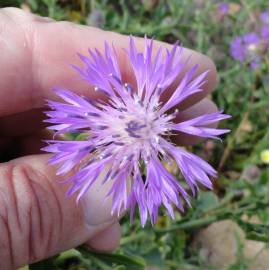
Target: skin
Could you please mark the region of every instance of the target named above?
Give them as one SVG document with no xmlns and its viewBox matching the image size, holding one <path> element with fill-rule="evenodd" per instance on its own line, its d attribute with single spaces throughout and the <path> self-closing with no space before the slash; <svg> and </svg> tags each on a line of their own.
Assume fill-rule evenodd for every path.
<svg viewBox="0 0 269 270">
<path fill-rule="evenodd" d="M 96 93 L 87 83 L 79 79 L 72 69 L 67 66 L 71 63 L 80 66 L 81 62 L 75 53 L 87 54 L 87 48 L 98 48 L 102 51 L 105 40 L 113 43 L 117 51 L 123 77 L 130 81 L 134 79 L 131 74 L 131 69 L 122 48 L 129 48 L 129 37 L 111 32 L 107 32 L 94 28 L 74 24 L 67 22 L 56 22 L 50 19 L 33 15 L 14 8 L 0 9 L 0 68 L 0 153 L 8 153 L 11 160 L 0 164 L 0 253 L 1 270 L 13 269 L 23 265 L 41 260 L 62 251 L 85 243 L 95 250 L 110 251 L 116 248 L 120 239 L 120 228 L 116 217 L 111 217 L 109 200 L 103 203 L 104 189 L 109 187 L 100 188 L 97 183 L 84 199 L 82 204 L 76 205 L 75 198 L 67 199 L 65 195 L 66 189 L 65 185 L 59 185 L 55 172 L 55 168 L 46 164 L 50 155 L 40 154 L 41 140 L 47 137 L 42 123 L 45 99 L 57 99 L 51 89 L 56 86 L 66 87 L 81 94 L 96 97 Z M 206 70 L 210 70 L 203 92 L 193 96 L 180 105 L 180 120 L 186 119 L 206 113 L 216 111 L 216 105 L 205 97 L 214 89 L 216 82 L 216 69 L 211 60 L 205 56 L 189 49 L 184 49 L 183 58 L 192 57 L 186 69 L 191 68 L 195 63 L 200 64 L 196 75 Z M 179 144 L 186 145 L 192 144 L 198 141 L 197 137 L 179 134 L 176 139 Z M 136 45 L 143 50 L 143 39 L 136 38 Z M 155 51 L 160 45 L 169 48 L 168 44 L 155 41 Z"/>
</svg>

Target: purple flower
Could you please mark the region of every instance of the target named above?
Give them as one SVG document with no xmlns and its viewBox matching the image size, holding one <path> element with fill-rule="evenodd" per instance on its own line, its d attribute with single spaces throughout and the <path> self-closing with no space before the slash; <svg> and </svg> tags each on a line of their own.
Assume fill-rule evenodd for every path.
<svg viewBox="0 0 269 270">
<path fill-rule="evenodd" d="M 89 57 L 79 55 L 86 66 L 82 69 L 75 67 L 81 76 L 98 91 L 106 95 L 108 100 L 92 100 L 88 97 L 80 96 L 68 90 L 57 88 L 54 92 L 66 102 L 47 101 L 52 111 L 45 112 L 50 119 L 45 121 L 54 124 L 49 128 L 56 131 L 55 135 L 70 132 L 85 133 L 88 139 L 84 141 L 64 141 L 54 140 L 48 141 L 48 146 L 43 149 L 54 154 L 50 160 L 50 164 L 59 164 L 57 175 L 65 175 L 76 167 L 72 176 L 65 180 L 72 183 L 67 195 L 77 194 L 77 201 L 89 190 L 96 180 L 102 178 L 102 183 L 111 182 L 111 187 L 107 195 L 112 197 L 111 215 L 118 214 L 130 207 L 131 220 L 136 206 L 138 205 L 141 223 L 143 227 L 149 217 L 153 224 L 157 221 L 159 207 L 163 205 L 171 217 L 174 217 L 173 205 L 183 211 L 183 200 L 190 204 L 189 196 L 179 181 L 167 171 L 163 163 L 175 161 L 193 195 L 197 194 L 200 185 L 212 189 L 212 184 L 209 177 L 216 177 L 216 171 L 207 163 L 197 156 L 186 151 L 182 148 L 175 146 L 170 140 L 177 132 L 181 132 L 206 138 L 216 138 L 230 130 L 212 128 L 207 126 L 230 117 L 220 112 L 206 114 L 178 123 L 174 122 L 176 115 L 180 113 L 175 107 L 193 94 L 201 91 L 206 79 L 207 71 L 195 77 L 198 66 L 194 66 L 185 73 L 186 64 L 189 60 L 183 60 L 182 55 L 183 49 L 175 44 L 171 50 L 160 48 L 153 57 L 153 41 L 145 38 L 145 49 L 143 53 L 138 51 L 131 36 L 129 51 L 126 51 L 133 70 L 136 81 L 135 86 L 124 81 L 118 65 L 115 49 L 106 43 L 104 53 L 89 50 Z M 162 101 L 161 97 L 179 74 L 182 74 L 182 79 L 171 96 L 167 101 Z"/>
<path fill-rule="evenodd" d="M 244 62 L 246 58 L 245 52 L 245 48 L 242 37 L 237 36 L 231 41 L 230 46 L 230 53 L 233 58 L 240 61 L 240 62 Z"/>
<path fill-rule="evenodd" d="M 221 15 L 225 15 L 229 13 L 230 7 L 229 3 L 223 2 L 222 2 L 218 4 L 218 10 Z"/>
<path fill-rule="evenodd" d="M 267 10 L 265 11 L 260 14 L 260 18 L 261 22 L 265 24 L 269 24 L 269 10 Z"/>
<path fill-rule="evenodd" d="M 250 62 L 250 67 L 252 70 L 256 70 L 258 68 L 261 61 L 260 57 L 257 57 Z"/>
<path fill-rule="evenodd" d="M 258 44 L 260 41 L 260 39 L 258 35 L 254 32 L 250 32 L 243 35 L 243 40 L 246 46 L 250 46 Z"/>
<path fill-rule="evenodd" d="M 266 26 L 261 27 L 260 32 L 261 35 L 265 42 L 269 45 L 269 25 L 264 25 Z"/>
<path fill-rule="evenodd" d="M 238 36 L 234 38 L 231 42 L 230 47 L 230 54 L 233 58 L 242 62 L 248 61 L 250 64 L 251 69 L 255 69 L 259 66 L 258 65 L 260 62 L 259 47 L 261 42 L 261 38 L 254 32 L 249 32 L 251 33 L 247 33 L 242 36 Z"/>
</svg>

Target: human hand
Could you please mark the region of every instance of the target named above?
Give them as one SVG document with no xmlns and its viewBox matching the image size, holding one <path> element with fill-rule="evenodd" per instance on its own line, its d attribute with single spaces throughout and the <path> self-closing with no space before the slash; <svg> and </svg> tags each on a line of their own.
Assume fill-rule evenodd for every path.
<svg viewBox="0 0 269 270">
<path fill-rule="evenodd" d="M 64 186 L 58 184 L 54 168 L 47 165 L 48 155 L 39 154 L 43 126 L 42 122 L 45 99 L 55 99 L 54 93 L 50 90 L 55 86 L 60 86 L 65 88 L 74 89 L 81 94 L 93 96 L 97 94 L 84 82 L 77 79 L 68 64 L 79 64 L 79 60 L 76 56 L 77 52 L 84 53 L 89 48 L 102 48 L 105 41 L 112 42 L 117 50 L 123 77 L 132 81 L 131 69 L 124 53 L 121 48 L 128 47 L 129 41 L 128 37 L 114 33 L 66 22 L 55 22 L 49 19 L 40 17 L 12 8 L 0 9 L 0 48 L 2 52 L 0 62 L 1 69 L 0 78 L 0 151 L 10 152 L 12 145 L 16 150 L 13 154 L 20 157 L 0 165 L 0 199 L 1 203 L 0 212 L 0 253 L 1 269 L 13 269 L 25 264 L 34 262 L 86 242 L 93 248 L 108 251 L 113 249 L 117 246 L 120 236 L 119 224 L 115 218 L 110 216 L 110 203 L 102 204 L 105 192 L 97 186 L 91 189 L 84 200 L 85 207 L 76 204 L 74 199 L 66 199 Z M 216 105 L 204 97 L 214 88 L 216 80 L 216 73 L 214 65 L 207 57 L 185 48 L 183 58 L 193 55 L 188 64 L 189 68 L 198 63 L 197 75 L 206 70 L 210 70 L 203 92 L 194 95 L 180 105 L 180 120 L 185 120 L 206 113 L 217 111 Z M 197 137 L 180 134 L 177 139 L 179 143 L 185 145 L 197 142 Z M 136 38 L 136 44 L 143 49 L 144 41 Z M 24 156 L 28 154 L 35 154 L 30 156 Z"/>
</svg>

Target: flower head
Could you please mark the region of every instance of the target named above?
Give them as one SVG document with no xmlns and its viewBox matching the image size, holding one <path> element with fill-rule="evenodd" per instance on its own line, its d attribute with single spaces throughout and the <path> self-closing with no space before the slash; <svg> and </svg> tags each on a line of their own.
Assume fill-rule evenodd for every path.
<svg viewBox="0 0 269 270">
<path fill-rule="evenodd" d="M 111 187 L 107 195 L 112 197 L 112 205 L 111 214 L 120 214 L 122 210 L 129 208 L 132 217 L 137 204 L 140 212 L 141 224 L 144 226 L 149 216 L 152 223 L 156 223 L 160 206 L 164 206 L 171 217 L 174 217 L 173 205 L 183 211 L 183 201 L 189 203 L 189 196 L 181 184 L 173 175 L 168 172 L 163 163 L 175 161 L 194 196 L 201 185 L 211 189 L 212 185 L 209 177 L 216 177 L 216 171 L 206 162 L 197 156 L 187 152 L 183 149 L 174 145 L 170 140 L 177 132 L 181 132 L 206 138 L 216 138 L 229 130 L 208 127 L 208 125 L 230 117 L 220 112 L 205 114 L 186 121 L 176 122 L 176 116 L 181 113 L 174 107 L 190 96 L 201 91 L 207 75 L 207 71 L 195 77 L 197 65 L 188 71 L 184 70 L 188 61 L 182 58 L 182 48 L 175 44 L 171 50 L 165 50 L 160 47 L 153 57 L 153 41 L 145 38 L 145 48 L 143 53 L 138 51 L 131 36 L 129 50 L 126 51 L 135 77 L 136 84 L 124 81 L 118 64 L 116 52 L 114 48 L 105 43 L 104 54 L 97 50 L 89 50 L 89 57 L 79 55 L 86 66 L 82 69 L 75 67 L 81 76 L 98 91 L 107 95 L 107 100 L 92 100 L 88 97 L 80 96 L 68 90 L 56 88 L 55 93 L 66 102 L 47 101 L 52 111 L 47 112 L 48 122 L 53 124 L 50 129 L 55 130 L 57 135 L 69 132 L 86 133 L 87 137 L 85 141 L 67 141 L 53 140 L 49 141 L 45 151 L 54 153 L 49 163 L 60 165 L 57 172 L 59 175 L 66 174 L 76 167 L 75 172 L 66 181 L 71 183 L 68 195 L 76 193 L 78 201 L 88 191 L 102 173 L 102 183 L 111 182 Z M 183 77 L 173 93 L 166 101 L 161 98 L 180 73 Z"/>
<path fill-rule="evenodd" d="M 268 47 L 269 45 L 269 24 L 267 25 L 266 25 L 262 27 L 261 26 L 260 33 L 265 42 Z"/>
<path fill-rule="evenodd" d="M 265 24 L 269 24 L 269 10 L 267 10 L 263 11 L 260 15 L 260 21 Z"/>
<path fill-rule="evenodd" d="M 238 60 L 243 63 L 244 62 L 249 63 L 251 69 L 257 69 L 263 60 L 266 53 L 268 53 L 269 45 L 269 9 L 260 13 L 260 20 L 257 28 L 255 32 L 246 33 L 241 36 L 237 36 L 231 41 L 230 46 L 230 54 L 234 59 Z"/>
<path fill-rule="evenodd" d="M 260 153 L 261 161 L 266 164 L 269 164 L 269 149 L 266 149 L 264 150 Z"/>
<path fill-rule="evenodd" d="M 234 38 L 231 42 L 230 47 L 230 53 L 233 58 L 240 61 L 241 62 L 246 62 L 244 61 L 250 62 L 251 69 L 255 69 L 258 65 L 260 61 L 261 57 L 260 56 L 261 43 L 261 39 L 259 35 L 254 32 L 249 32 L 251 33 L 247 33 L 242 36 L 238 36 Z"/>
<path fill-rule="evenodd" d="M 240 62 L 244 62 L 245 58 L 246 58 L 245 53 L 245 47 L 243 43 L 243 39 L 241 37 L 237 36 L 231 41 L 230 48 L 230 53 L 233 58 L 240 61 Z"/>
<path fill-rule="evenodd" d="M 248 48 L 248 49 L 252 50 L 250 49 L 256 45 L 259 44 L 260 40 L 259 36 L 254 32 L 250 32 L 243 35 L 243 40 L 245 44 Z M 251 45 L 252 47 L 250 47 Z"/>
<path fill-rule="evenodd" d="M 225 2 L 222 2 L 218 4 L 218 12 L 222 15 L 227 15 L 229 12 L 230 8 L 230 4 Z"/>
</svg>

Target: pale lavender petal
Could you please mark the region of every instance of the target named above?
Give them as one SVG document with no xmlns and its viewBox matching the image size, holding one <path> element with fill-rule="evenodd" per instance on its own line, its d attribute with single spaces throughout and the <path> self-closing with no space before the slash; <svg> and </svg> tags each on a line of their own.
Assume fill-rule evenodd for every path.
<svg viewBox="0 0 269 270">
<path fill-rule="evenodd" d="M 183 101 L 188 97 L 196 93 L 203 91 L 202 87 L 206 81 L 205 80 L 206 77 L 208 73 L 208 71 L 206 71 L 201 74 L 194 79 L 194 75 L 198 67 L 198 65 L 196 65 L 186 73 L 179 85 L 174 92 L 167 102 L 164 105 L 159 112 L 163 113 L 170 109 L 176 105 L 180 104 Z"/>
<path fill-rule="evenodd" d="M 224 113 L 223 115 L 221 111 L 220 112 L 210 113 L 212 114 L 207 114 L 197 117 L 175 124 L 171 124 L 171 129 L 186 133 L 188 134 L 197 136 L 217 139 L 218 137 L 217 136 L 224 134 L 230 131 L 229 129 L 221 129 L 206 127 L 208 125 L 225 119 L 230 118 L 230 115 L 225 115 Z"/>
<path fill-rule="evenodd" d="M 198 189 L 199 191 L 198 185 L 199 183 L 208 188 L 212 190 L 212 184 L 208 176 L 216 177 L 216 171 L 207 163 L 197 156 L 187 152 L 177 147 L 171 146 L 173 145 L 166 144 L 167 150 L 172 156 L 175 160 L 181 172 L 187 183 L 190 187 L 192 191 L 194 196 L 196 196 Z"/>
</svg>

